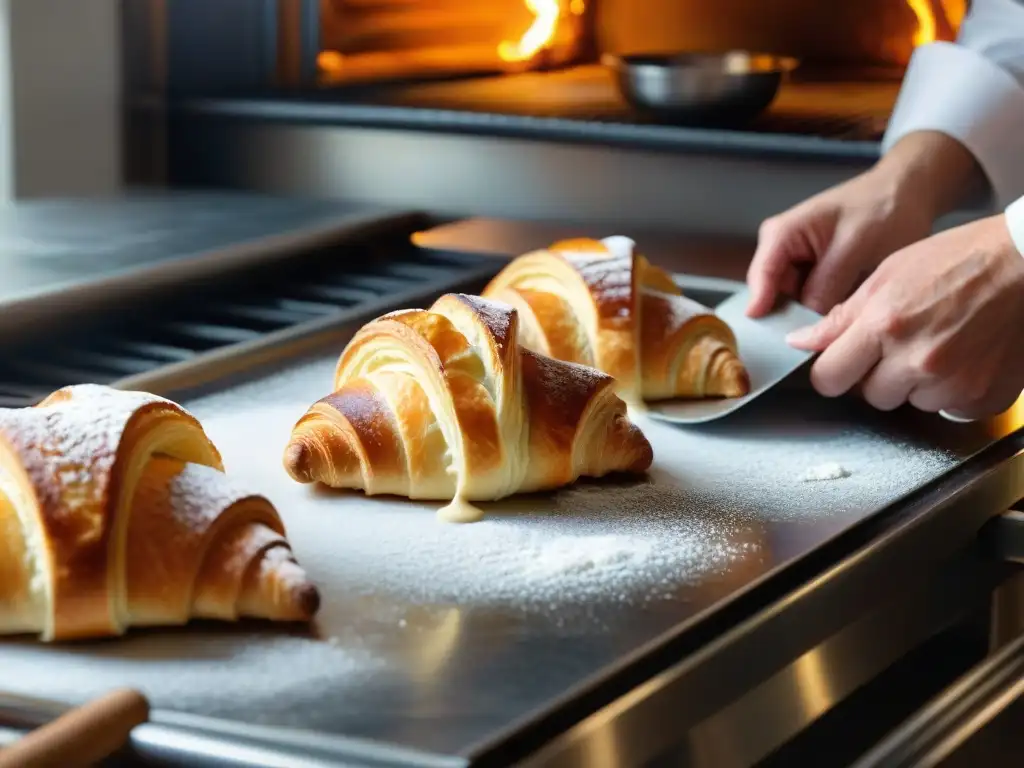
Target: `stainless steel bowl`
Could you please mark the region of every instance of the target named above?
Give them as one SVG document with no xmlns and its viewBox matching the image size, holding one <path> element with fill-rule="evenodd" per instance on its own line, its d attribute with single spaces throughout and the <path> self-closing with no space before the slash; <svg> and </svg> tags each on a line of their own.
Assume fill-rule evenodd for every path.
<svg viewBox="0 0 1024 768">
<path fill-rule="evenodd" d="M 676 120 L 710 121 L 721 120 L 749 120 L 764 111 L 774 100 L 784 77 L 799 65 L 795 58 L 744 51 L 730 51 L 722 53 L 643 54 L 622 56 L 604 55 L 601 61 L 614 72 L 621 94 L 633 107 L 643 112 Z"/>
</svg>

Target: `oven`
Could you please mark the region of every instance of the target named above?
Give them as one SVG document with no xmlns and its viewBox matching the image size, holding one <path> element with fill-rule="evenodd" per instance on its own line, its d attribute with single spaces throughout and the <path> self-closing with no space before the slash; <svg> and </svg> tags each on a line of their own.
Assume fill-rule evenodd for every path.
<svg viewBox="0 0 1024 768">
<path fill-rule="evenodd" d="M 737 0 L 728 3 L 506 0 L 494 3 L 290 0 L 207 4 L 191 0 L 164 3 L 135 0 L 125 5 L 135 83 L 128 95 L 134 135 L 146 150 L 135 156 L 132 172 L 188 185 L 223 184 L 363 200 L 457 216 L 467 212 L 538 220 L 621 221 L 665 229 L 753 235 L 763 218 L 858 172 L 874 162 L 902 71 L 916 45 L 953 37 L 966 8 L 961 0 L 883 0 L 826 4 L 797 0 L 768 4 Z M 721 126 L 672 122 L 640 113 L 623 99 L 604 60 L 610 55 L 700 49 L 744 49 L 794 57 L 799 61 L 768 110 L 755 119 Z M 772 195 L 761 195 L 756 181 L 771 177 Z"/>
<path fill-rule="evenodd" d="M 62 0 L 8 0 L 6 59 L 16 93 L 7 148 L 24 148 L 26 162 L 1 168 L 10 203 L 0 213 L 0 243 L 11 262 L 0 298 L 0 407 L 26 407 L 71 380 L 163 393 L 217 419 L 210 402 L 235 403 L 226 421 L 244 422 L 249 399 L 272 413 L 290 387 L 311 388 L 360 324 L 393 309 L 429 305 L 441 292 L 477 292 L 511 257 L 567 237 L 628 234 L 692 296 L 712 307 L 739 291 L 761 219 L 874 163 L 902 73 L 915 46 L 954 36 L 967 8 L 962 0 L 865 0 L 855 3 L 646 0 L 131 0 L 75 6 L 75 31 L 55 12 Z M 430 567 L 392 568 L 371 531 L 333 545 L 308 531 L 298 544 L 328 581 L 332 609 L 317 633 L 268 637 L 261 629 L 133 634 L 124 647 L 39 648 L 30 641 L 0 644 L 0 661 L 20 671 L 0 695 L 0 744 L 115 686 L 139 685 L 154 708 L 111 765 L 581 766 L 878 766 L 1012 764 L 1024 650 L 1024 513 L 1024 409 L 978 425 L 956 426 L 911 413 L 879 416 L 856 404 L 814 399 L 803 370 L 744 415 L 714 430 L 711 453 L 727 463 L 736 449 L 751 459 L 750 471 L 722 471 L 722 487 L 701 482 L 599 514 L 565 507 L 563 524 L 609 539 L 665 536 L 678 544 L 655 581 L 629 594 L 630 573 L 575 595 L 598 560 L 559 565 L 564 588 L 527 586 L 543 605 L 507 593 L 492 569 L 485 584 L 431 577 Z M 607 57 L 677 50 L 747 50 L 797 59 L 765 112 L 726 124 L 670 119 L 637 111 L 619 92 Z M 796 480 L 815 443 L 853 458 L 866 475 L 830 492 Z M 390 557 L 428 553 L 439 570 L 451 564 L 424 539 L 381 531 Z M 506 562 L 501 540 L 450 557 Z M 53 127 L 85 119 L 74 142 Z M 357 562 L 340 582 L 330 558 Z M 632 513 L 667 523 L 638 532 Z M 939 226 L 985 213 L 962 209 Z M 806 405 L 808 424 L 790 416 Z"/>
</svg>

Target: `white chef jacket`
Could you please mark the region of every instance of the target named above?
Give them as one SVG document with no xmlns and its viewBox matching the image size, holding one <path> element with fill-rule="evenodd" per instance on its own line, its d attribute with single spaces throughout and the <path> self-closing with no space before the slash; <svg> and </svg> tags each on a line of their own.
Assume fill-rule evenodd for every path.
<svg viewBox="0 0 1024 768">
<path fill-rule="evenodd" d="M 970 10 L 962 23 L 956 43 L 938 42 L 917 47 L 910 61 L 882 146 L 884 152 L 906 134 L 919 130 L 940 131 L 959 141 L 971 152 L 988 178 L 995 206 L 1006 208 L 1007 223 L 1017 248 L 1024 254 L 1024 0 L 973 0 Z"/>
</svg>

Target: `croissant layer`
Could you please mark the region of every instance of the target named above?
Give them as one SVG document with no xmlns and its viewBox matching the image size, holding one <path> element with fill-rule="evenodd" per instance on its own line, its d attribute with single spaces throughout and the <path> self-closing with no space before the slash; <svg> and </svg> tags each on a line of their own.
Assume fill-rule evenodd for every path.
<svg viewBox="0 0 1024 768">
<path fill-rule="evenodd" d="M 620 395 L 631 401 L 678 398 L 737 397 L 750 391 L 749 377 L 739 355 L 737 341 L 731 328 L 708 308 L 684 296 L 669 275 L 634 252 L 633 243 L 625 238 L 608 238 L 602 241 L 579 239 L 557 242 L 548 248 L 519 256 L 503 269 L 486 288 L 483 295 L 515 306 L 520 315 L 519 338 L 524 347 L 558 359 L 593 366 L 613 376 Z"/>
<path fill-rule="evenodd" d="M 267 500 L 233 490 L 227 482 L 220 455 L 195 417 L 171 401 L 146 393 L 121 391 L 98 385 L 78 385 L 59 390 L 33 408 L 0 410 L 0 633 L 39 632 L 45 641 L 117 635 L 134 625 L 183 623 L 196 614 L 195 597 L 232 568 L 239 573 L 231 578 L 243 585 L 250 574 L 260 572 L 260 552 L 287 546 L 279 516 Z M 262 549 L 237 562 L 215 557 L 224 540 L 246 525 L 257 525 L 271 536 Z M 298 584 L 291 604 L 258 578 L 248 589 L 264 596 L 249 601 L 266 615 L 303 613 L 293 606 L 313 604 L 307 589 Z M 219 593 L 216 602 L 222 614 L 240 615 L 235 607 L 244 602 L 241 589 Z M 285 565 L 278 571 L 293 580 L 295 569 Z"/>
<path fill-rule="evenodd" d="M 444 295 L 428 310 L 406 310 L 383 316 L 363 327 L 339 356 L 334 392 L 311 406 L 296 424 L 284 454 L 284 466 L 295 481 L 422 499 L 494 500 L 519 492 L 558 488 L 584 476 L 600 476 L 613 472 L 643 473 L 653 460 L 650 443 L 626 415 L 626 404 L 615 394 L 613 378 L 593 368 L 554 359 L 524 349 L 519 342 L 517 309 L 505 303 L 461 294 Z"/>
</svg>

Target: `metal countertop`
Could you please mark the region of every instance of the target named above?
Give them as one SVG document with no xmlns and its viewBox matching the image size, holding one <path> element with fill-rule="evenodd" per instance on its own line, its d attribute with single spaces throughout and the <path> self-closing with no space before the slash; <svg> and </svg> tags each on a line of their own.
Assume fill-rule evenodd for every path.
<svg viewBox="0 0 1024 768">
<path fill-rule="evenodd" d="M 207 625 L 176 631 L 137 631 L 121 641 L 46 648 L 27 640 L 3 642 L 1 658 L 21 671 L 12 691 L 74 701 L 116 685 L 139 685 L 159 707 L 261 724 L 298 727 L 389 743 L 443 755 L 471 756 L 501 733 L 611 669 L 667 632 L 681 630 L 753 582 L 783 567 L 907 493 L 945 474 L 1015 424 L 959 426 L 912 414 L 878 415 L 856 404 L 808 398 L 805 392 L 781 389 L 721 424 L 688 431 L 639 419 L 656 449 L 650 480 L 630 485 L 586 482 L 556 494 L 522 497 L 488 506 L 488 521 L 467 527 L 435 523 L 432 505 L 317 492 L 289 481 L 279 464 L 289 427 L 329 385 L 335 352 L 306 363 L 186 402 L 219 445 L 232 476 L 268 493 L 282 511 L 299 559 L 321 586 L 325 603 L 311 636 L 250 624 L 234 627 Z M 802 472 L 829 460 L 841 462 L 852 474 L 832 482 L 804 482 Z"/>
<path fill-rule="evenodd" d="M 0 208 L 0 304 L 5 305 L 119 278 L 137 279 L 142 275 L 186 261 L 199 270 L 221 269 L 221 262 L 230 262 L 240 249 L 250 261 L 257 249 L 280 254 L 284 241 L 295 238 L 295 247 L 344 226 L 381 218 L 383 210 L 331 201 L 292 198 L 237 192 L 179 191 L 141 191 L 113 198 L 26 201 Z"/>
<path fill-rule="evenodd" d="M 724 606 L 758 585 L 777 583 L 792 591 L 795 565 L 915 490 L 933 482 L 945 498 L 985 472 L 956 468 L 1024 423 L 1021 409 L 990 423 L 956 425 L 912 411 L 881 415 L 852 400 L 825 401 L 799 385 L 777 389 L 721 423 L 684 430 L 637 417 L 655 447 L 655 465 L 645 482 L 583 482 L 557 493 L 517 497 L 488 507 L 488 520 L 468 527 L 437 524 L 433 505 L 319 492 L 288 480 L 279 463 L 290 427 L 312 402 L 326 394 L 340 346 L 334 345 L 303 361 L 283 355 L 271 370 L 212 383 L 202 391 L 159 391 L 184 403 L 203 421 L 236 479 L 268 494 L 282 512 L 297 556 L 321 587 L 324 607 L 310 632 L 247 622 L 234 627 L 206 622 L 175 630 L 137 630 L 120 640 L 45 647 L 28 638 L 0 640 L 0 661 L 19 672 L 4 683 L 9 691 L 75 702 L 118 685 L 138 685 L 157 707 L 257 724 L 290 726 L 472 760 L 539 715 L 575 705 L 575 717 L 586 717 L 595 702 L 581 695 L 673 638 L 710 635 Z M 804 473 L 828 461 L 843 464 L 850 477 L 805 483 Z M 1008 456 L 1021 447 L 1014 436 L 995 452 Z M 898 505 L 898 514 L 918 514 L 918 506 Z"/>
</svg>

